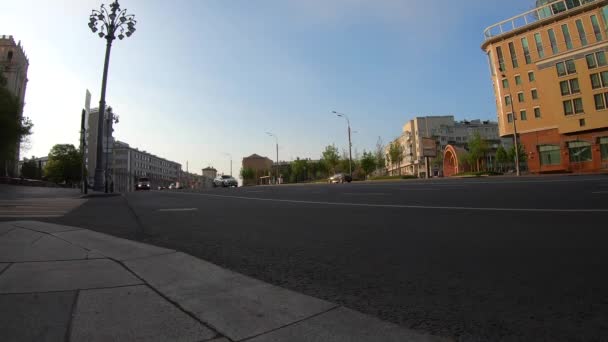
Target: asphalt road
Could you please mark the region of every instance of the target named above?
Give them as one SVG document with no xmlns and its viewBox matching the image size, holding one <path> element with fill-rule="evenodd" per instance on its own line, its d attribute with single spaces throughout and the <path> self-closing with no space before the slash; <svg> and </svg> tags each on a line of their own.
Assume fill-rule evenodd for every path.
<svg viewBox="0 0 608 342">
<path fill-rule="evenodd" d="M 93 199 L 56 222 L 68 224 L 85 224 L 94 229 L 184 251 L 233 270 L 310 295 L 326 299 L 404 326 L 465 341 L 510 340 L 590 341 L 606 339 L 608 329 L 608 176 L 563 176 L 557 177 L 454 179 L 398 182 L 215 189 L 200 193 L 160 191 L 132 193 L 125 197 Z"/>
</svg>

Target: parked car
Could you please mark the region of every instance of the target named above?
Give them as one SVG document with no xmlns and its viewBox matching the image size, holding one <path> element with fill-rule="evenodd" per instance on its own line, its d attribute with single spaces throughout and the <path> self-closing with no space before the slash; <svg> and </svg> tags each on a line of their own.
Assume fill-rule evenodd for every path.
<svg viewBox="0 0 608 342">
<path fill-rule="evenodd" d="M 237 187 L 238 183 L 236 179 L 231 176 L 227 175 L 223 175 L 215 178 L 213 182 L 213 186 L 216 187 Z"/>
<path fill-rule="evenodd" d="M 336 174 L 335 174 L 328 179 L 328 183 L 332 184 L 335 183 L 342 183 L 346 182 L 350 183 L 352 181 L 352 177 L 349 175 L 342 173 L 338 173 Z"/>
<path fill-rule="evenodd" d="M 151 184 L 149 178 L 145 177 L 139 177 L 137 181 L 135 190 L 150 190 L 151 188 Z"/>
<path fill-rule="evenodd" d="M 168 189 L 172 190 L 173 189 L 177 188 L 176 187 L 174 183 L 171 183 L 168 187 Z"/>
</svg>

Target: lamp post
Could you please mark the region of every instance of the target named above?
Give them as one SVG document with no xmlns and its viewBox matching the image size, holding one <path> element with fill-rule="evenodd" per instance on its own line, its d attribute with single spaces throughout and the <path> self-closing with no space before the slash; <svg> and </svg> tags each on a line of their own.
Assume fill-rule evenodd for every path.
<svg viewBox="0 0 608 342">
<path fill-rule="evenodd" d="M 508 95 L 510 100 L 510 104 L 512 116 L 513 130 L 514 149 L 515 153 L 515 160 L 516 176 L 520 176 L 519 153 L 518 141 L 517 136 L 517 132 L 516 119 L 517 121 L 516 113 L 513 106 L 514 100 L 510 91 L 509 91 Z M 505 74 L 502 74 L 502 77 L 505 78 Z"/>
<path fill-rule="evenodd" d="M 279 167 L 278 148 L 278 137 L 274 134 L 270 132 L 266 132 L 266 134 L 275 138 L 276 146 L 276 178 L 275 182 L 278 182 L 279 176 Z"/>
<path fill-rule="evenodd" d="M 109 5 L 110 11 L 102 4 L 99 10 L 92 10 L 90 17 L 89 28 L 101 38 L 106 39 L 106 49 L 102 81 L 101 94 L 98 117 L 96 165 L 94 179 L 94 190 L 99 191 L 102 189 L 104 180 L 104 171 L 102 168 L 102 155 L 103 151 L 102 147 L 103 141 L 103 125 L 105 109 L 105 101 L 108 71 L 111 48 L 113 40 L 117 38 L 121 40 L 132 35 L 135 31 L 136 20 L 134 15 L 126 14 L 126 9 L 121 10 L 118 0 L 116 0 Z"/>
<path fill-rule="evenodd" d="M 338 111 L 333 111 L 331 112 L 335 114 L 339 117 L 342 117 L 346 119 L 347 123 L 348 130 L 348 134 L 349 154 L 349 174 L 352 179 L 352 148 L 351 135 L 351 131 L 350 122 L 348 117 L 346 114 L 337 112 Z"/>
<path fill-rule="evenodd" d="M 108 163 L 110 152 L 110 140 L 109 140 L 111 133 L 113 130 L 113 124 L 119 123 L 119 117 L 113 113 L 112 107 L 108 107 L 106 115 L 106 139 L 105 162 L 104 171 L 105 179 L 104 184 L 105 184 L 104 188 L 104 192 L 108 194 Z M 113 145 L 112 147 L 112 153 L 113 151 Z M 112 191 L 113 193 L 113 188 Z"/>
<path fill-rule="evenodd" d="M 224 155 L 229 156 L 230 160 L 230 175 L 233 176 L 232 163 L 232 155 L 229 153 L 224 153 Z"/>
</svg>

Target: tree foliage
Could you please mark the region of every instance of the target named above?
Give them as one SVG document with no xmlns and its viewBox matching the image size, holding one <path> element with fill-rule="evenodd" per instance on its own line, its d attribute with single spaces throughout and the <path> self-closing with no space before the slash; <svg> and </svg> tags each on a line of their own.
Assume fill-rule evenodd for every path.
<svg viewBox="0 0 608 342">
<path fill-rule="evenodd" d="M 71 144 L 56 144 L 51 150 L 49 154 L 49 159 L 45 168 L 45 174 L 48 179 L 54 182 L 59 183 L 73 184 L 79 182 L 81 179 L 82 158 L 80 152 Z"/>
<path fill-rule="evenodd" d="M 365 176 L 369 176 L 376 168 L 377 163 L 376 158 L 376 156 L 370 152 L 368 152 L 364 151 L 363 156 L 360 161 L 360 165 L 365 175 Z"/>
<path fill-rule="evenodd" d="M 475 132 L 473 136 L 468 143 L 468 159 L 469 165 L 473 168 L 474 166 L 479 173 L 481 166 L 481 161 L 487 154 L 489 150 L 489 146 L 486 140 L 482 138 L 479 132 Z"/>
<path fill-rule="evenodd" d="M 20 117 L 22 106 L 20 99 L 12 94 L 9 90 L 5 88 L 6 81 L 0 72 L 0 163 L 3 173 L 6 168 L 7 163 L 13 160 L 20 142 L 26 137 L 31 134 L 33 125 L 30 119 L 26 117 Z"/>
<path fill-rule="evenodd" d="M 340 159 L 337 147 L 334 145 L 328 145 L 325 149 L 322 154 L 322 158 L 323 162 L 327 168 L 327 170 L 332 172 L 333 173 L 337 172 L 336 171 L 336 167 L 339 163 Z"/>
<path fill-rule="evenodd" d="M 42 177 L 42 173 L 38 166 L 39 166 L 37 162 L 35 161 L 35 157 L 32 157 L 32 159 L 24 161 L 21 168 L 21 177 L 28 179 L 39 179 Z"/>
<path fill-rule="evenodd" d="M 255 178 L 255 172 L 252 168 L 246 167 L 244 168 L 242 168 L 240 172 L 240 175 L 243 180 L 247 181 L 251 180 Z"/>
<path fill-rule="evenodd" d="M 520 163 L 525 161 L 527 160 L 527 156 L 524 145 L 520 143 L 518 143 L 518 155 Z M 513 146 L 509 149 L 508 153 L 508 157 L 510 161 L 514 163 L 515 161 L 515 147 Z"/>
<path fill-rule="evenodd" d="M 403 153 L 404 149 L 402 145 L 397 141 L 393 141 L 389 146 L 389 152 L 388 154 L 390 161 L 394 168 L 398 168 L 399 170 L 399 175 L 401 175 L 401 169 L 400 165 L 403 160 Z"/>
<path fill-rule="evenodd" d="M 381 137 L 378 137 L 377 143 L 376 144 L 375 157 L 375 161 L 377 169 L 383 169 L 386 167 L 385 152 L 385 147 L 384 145 Z"/>
</svg>

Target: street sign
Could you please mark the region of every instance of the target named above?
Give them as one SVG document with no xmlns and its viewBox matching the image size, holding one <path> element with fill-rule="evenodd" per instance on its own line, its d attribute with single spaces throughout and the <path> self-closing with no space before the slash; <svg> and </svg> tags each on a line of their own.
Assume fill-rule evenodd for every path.
<svg viewBox="0 0 608 342">
<path fill-rule="evenodd" d="M 437 153 L 437 148 L 435 139 L 422 137 L 422 156 L 425 157 L 436 157 Z"/>
</svg>

